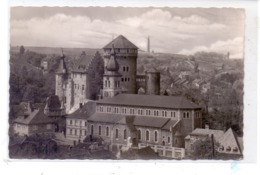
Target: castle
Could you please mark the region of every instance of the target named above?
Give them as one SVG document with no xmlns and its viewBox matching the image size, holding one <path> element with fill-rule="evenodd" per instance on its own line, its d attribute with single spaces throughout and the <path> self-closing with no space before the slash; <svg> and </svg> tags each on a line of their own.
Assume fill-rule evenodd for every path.
<svg viewBox="0 0 260 175">
<path fill-rule="evenodd" d="M 102 57 L 98 51 L 93 55 L 87 55 L 84 51 L 81 55 L 72 68 L 71 72 L 69 72 L 64 59 L 64 54 L 61 58 L 58 69 L 56 73 L 56 86 L 55 93 L 59 98 L 67 113 L 70 113 L 74 111 L 89 100 L 94 100 L 101 98 L 112 97 L 120 93 L 137 94 L 139 87 L 145 89 L 147 94 L 159 95 L 160 91 L 160 74 L 155 70 L 148 70 L 145 75 L 137 75 L 137 66 L 138 48 L 123 36 L 121 35 L 109 43 L 103 48 L 104 52 L 104 56 Z"/>
<path fill-rule="evenodd" d="M 92 96 L 87 96 L 87 93 L 81 93 L 81 91 L 75 91 L 72 87 L 79 88 L 76 84 L 83 83 L 82 79 L 78 81 L 72 78 L 78 74 L 74 69 L 70 81 L 72 85 L 67 85 L 68 89 L 56 82 L 56 89 L 60 98 L 65 100 L 65 106 L 70 108 L 74 105 L 78 106 L 78 110 L 66 116 L 66 138 L 77 142 L 82 141 L 89 136 L 103 139 L 105 143 L 109 143 L 111 151 L 120 149 L 120 147 L 125 146 L 130 139 L 133 145 L 140 148 L 150 146 L 163 156 L 170 157 L 184 157 L 184 138 L 196 128 L 200 128 L 202 124 L 201 107 L 193 103 L 184 97 L 174 96 L 160 96 L 160 73 L 154 69 L 147 70 L 144 75 L 137 75 L 137 66 L 138 48 L 128 40 L 124 36 L 120 35 L 104 47 L 104 54 L 103 59 L 104 67 L 104 75 L 98 75 L 97 81 L 85 82 L 84 87 L 89 90 L 91 86 L 95 86 Z M 60 68 L 57 73 L 57 82 L 65 82 L 61 76 L 66 74 L 61 74 Z M 137 94 L 139 88 L 145 89 L 145 94 Z M 91 97 L 100 97 L 95 102 L 87 100 Z M 92 73 L 81 72 L 81 76 L 87 77 Z M 102 88 L 97 86 L 100 84 L 100 77 L 103 77 Z M 63 59 L 61 59 L 60 67 L 65 68 Z M 92 64 L 92 70 L 97 71 L 96 64 Z M 65 93 L 60 93 L 62 88 L 65 89 Z M 100 55 L 94 59 L 101 60 Z"/>
</svg>

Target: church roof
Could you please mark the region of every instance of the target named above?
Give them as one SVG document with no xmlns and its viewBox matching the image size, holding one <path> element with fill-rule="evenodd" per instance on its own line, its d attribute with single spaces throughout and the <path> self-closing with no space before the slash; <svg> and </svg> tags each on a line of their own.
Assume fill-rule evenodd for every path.
<svg viewBox="0 0 260 175">
<path fill-rule="evenodd" d="M 66 56 L 63 55 L 60 60 L 59 66 L 56 73 L 60 73 L 61 74 L 69 72 L 68 71 L 67 66 L 66 66 L 64 58 Z"/>
<path fill-rule="evenodd" d="M 95 54 L 91 53 L 92 54 L 87 54 L 84 52 L 83 51 L 78 60 L 76 60 L 72 69 L 72 72 L 75 72 L 86 73 L 90 66 L 93 59 L 97 57 L 101 57 L 100 53 L 98 52 L 99 51 L 95 52 Z"/>
<path fill-rule="evenodd" d="M 114 44 L 114 48 L 121 48 L 126 49 L 124 48 L 133 49 L 138 49 L 138 47 L 136 46 L 126 38 L 122 35 L 119 35 L 118 37 L 113 40 L 105 46 L 104 45 L 103 49 L 112 49 L 112 45 Z"/>
<path fill-rule="evenodd" d="M 168 118 L 155 117 L 141 116 L 136 116 L 117 114 L 107 113 L 103 113 L 95 112 L 88 120 L 88 121 L 104 123 L 121 124 L 127 124 L 127 117 L 133 117 L 132 121 L 134 126 L 148 127 L 161 128 L 162 128 L 170 122 L 172 122 L 173 121 Z M 176 121 L 178 120 L 174 120 L 174 123 L 178 122 Z"/>
<path fill-rule="evenodd" d="M 116 105 L 136 106 L 138 106 L 143 107 L 141 106 L 149 107 L 162 108 L 181 109 L 197 109 L 201 108 L 200 106 L 187 99 L 186 97 L 182 96 L 169 96 L 151 95 L 131 94 L 119 94 L 119 95 L 109 98 L 107 98 L 97 101 L 97 103 L 102 103 Z"/>
</svg>

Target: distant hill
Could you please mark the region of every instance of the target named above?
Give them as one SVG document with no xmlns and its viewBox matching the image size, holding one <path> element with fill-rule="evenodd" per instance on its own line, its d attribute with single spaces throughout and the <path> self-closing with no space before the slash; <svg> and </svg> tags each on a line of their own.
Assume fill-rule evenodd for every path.
<svg viewBox="0 0 260 175">
<path fill-rule="evenodd" d="M 101 49 L 82 48 L 62 48 L 65 55 L 68 55 L 72 57 L 76 57 L 79 56 L 84 50 L 86 53 L 87 54 L 91 54 L 91 55 L 97 51 L 98 51 L 102 54 L 103 54 L 103 50 Z M 34 52 L 42 54 L 51 55 L 55 54 L 57 55 L 61 55 L 61 48 L 53 47 L 33 47 L 25 46 L 26 51 L 28 50 Z M 19 47 L 11 47 L 10 52 L 13 53 L 18 53 L 19 51 Z"/>
</svg>

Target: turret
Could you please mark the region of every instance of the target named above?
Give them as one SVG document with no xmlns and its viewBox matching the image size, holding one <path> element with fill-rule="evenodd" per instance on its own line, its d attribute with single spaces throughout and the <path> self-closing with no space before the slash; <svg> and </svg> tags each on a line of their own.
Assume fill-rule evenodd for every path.
<svg viewBox="0 0 260 175">
<path fill-rule="evenodd" d="M 56 80 L 55 95 L 57 95 L 59 98 L 59 100 L 64 102 L 64 100 L 65 96 L 63 86 L 64 88 L 64 84 L 68 77 L 68 72 L 65 62 L 64 57 L 65 59 L 65 55 L 63 53 L 62 56 L 61 55 L 59 66 L 56 73 Z"/>
<path fill-rule="evenodd" d="M 160 95 L 160 72 L 156 70 L 154 69 L 156 68 L 153 68 L 147 71 L 146 72 L 146 94 L 149 95 Z"/>
<path fill-rule="evenodd" d="M 108 97 L 112 97 L 122 92 L 121 85 L 121 79 L 122 75 L 118 72 L 119 68 L 118 61 L 117 63 L 116 57 L 116 53 L 114 49 L 114 45 L 113 45 L 111 50 L 110 55 L 107 61 L 105 68 L 105 73 L 103 79 L 103 96 L 104 98 Z"/>
</svg>

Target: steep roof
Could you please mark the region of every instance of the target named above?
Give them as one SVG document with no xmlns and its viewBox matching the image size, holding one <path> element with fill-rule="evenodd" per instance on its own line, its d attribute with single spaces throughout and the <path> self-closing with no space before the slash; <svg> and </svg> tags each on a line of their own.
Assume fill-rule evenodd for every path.
<svg viewBox="0 0 260 175">
<path fill-rule="evenodd" d="M 79 58 L 79 59 L 75 61 L 74 66 L 73 64 L 72 72 L 75 72 L 86 73 L 90 66 L 93 59 L 95 59 L 97 57 L 101 57 L 100 53 L 98 51 L 96 52 L 95 53 L 95 54 L 92 53 L 88 54 L 84 53 L 86 52 L 82 52 L 82 53 Z"/>
<path fill-rule="evenodd" d="M 105 46 L 104 45 L 103 49 L 112 49 L 112 48 L 114 44 L 114 48 L 121 48 L 126 49 L 124 48 L 134 49 L 138 49 L 138 47 L 136 46 L 126 38 L 123 35 L 119 35 L 118 37 L 113 40 Z"/>
<path fill-rule="evenodd" d="M 236 137 L 231 128 L 229 128 L 225 133 L 219 140 L 219 143 L 226 148 L 229 146 L 232 148 L 233 148 L 237 147 L 239 152 L 237 153 L 242 153 L 242 151 L 238 141 Z"/>
<path fill-rule="evenodd" d="M 15 123 L 19 123 L 28 125 L 37 124 L 41 124 L 54 123 L 55 121 L 55 120 L 49 117 L 44 114 L 44 110 L 42 106 L 40 109 L 35 109 L 28 117 L 24 118 L 24 116 L 21 116 L 15 119 L 14 122 Z"/>
<path fill-rule="evenodd" d="M 187 97 L 181 96 L 169 96 L 151 95 L 131 94 L 119 94 L 119 95 L 109 98 L 107 98 L 97 101 L 97 104 L 106 104 L 121 105 L 136 106 L 143 107 L 141 106 L 150 107 L 164 108 L 179 109 L 197 109 L 201 107 L 199 106 L 186 98 Z"/>
<path fill-rule="evenodd" d="M 61 105 L 61 103 L 58 96 L 57 95 L 53 95 L 49 97 L 48 97 L 46 101 L 46 106 L 51 109 L 60 109 Z"/>
<path fill-rule="evenodd" d="M 64 58 L 66 56 L 62 56 L 60 60 L 59 66 L 56 72 L 56 73 L 61 74 L 67 73 L 68 71 L 67 66 L 66 66 Z"/>
<path fill-rule="evenodd" d="M 72 118 L 83 119 L 87 119 L 92 115 L 94 114 L 95 110 L 96 103 L 92 101 L 89 101 L 83 105 L 82 108 L 80 108 L 71 114 L 67 115 L 66 118 Z"/>
</svg>

